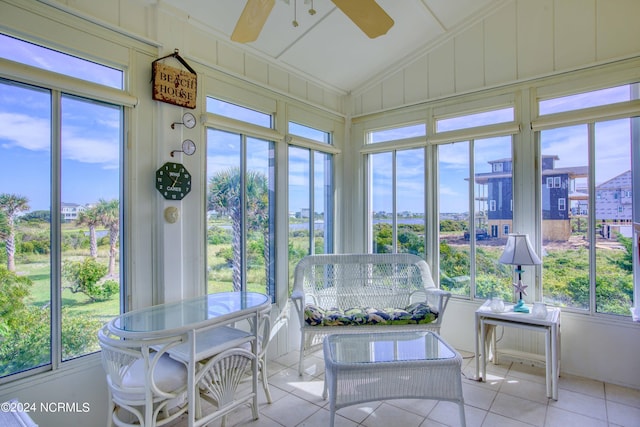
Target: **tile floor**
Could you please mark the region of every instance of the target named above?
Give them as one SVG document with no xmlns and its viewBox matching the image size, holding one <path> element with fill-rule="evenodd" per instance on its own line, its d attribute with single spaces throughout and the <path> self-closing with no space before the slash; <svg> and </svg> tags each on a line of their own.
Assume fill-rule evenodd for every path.
<svg viewBox="0 0 640 427">
<path fill-rule="evenodd" d="M 509 362 L 498 365 L 488 365 L 489 381 L 480 383 L 471 379 L 475 373 L 475 362 L 472 354 L 461 352 L 463 356 L 463 389 L 467 427 L 601 427 L 640 427 L 640 391 L 588 379 L 563 375 L 559 381 L 559 401 L 548 399 L 546 395 L 544 368 L 530 366 L 519 362 Z M 308 368 L 303 377 L 298 376 L 297 369 L 298 352 L 293 352 L 269 362 L 270 388 L 274 403 L 267 404 L 261 385 L 259 391 L 260 419 L 252 420 L 250 407 L 243 407 L 228 416 L 226 426 L 303 427 L 325 427 L 329 425 L 328 401 L 322 399 L 324 365 L 321 351 L 304 360 Z M 339 427 L 422 427 L 459 426 L 458 404 L 428 400 L 390 400 L 362 404 L 340 409 L 337 413 L 335 425 Z M 186 419 L 174 423 L 170 427 L 187 427 Z M 219 427 L 220 421 L 214 421 L 210 426 Z"/>
</svg>

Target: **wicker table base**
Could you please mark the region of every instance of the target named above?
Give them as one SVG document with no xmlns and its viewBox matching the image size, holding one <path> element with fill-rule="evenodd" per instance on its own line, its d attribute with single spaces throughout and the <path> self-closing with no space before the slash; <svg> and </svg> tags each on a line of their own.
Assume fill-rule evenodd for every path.
<svg viewBox="0 0 640 427">
<path fill-rule="evenodd" d="M 341 408 L 360 403 L 379 400 L 423 398 L 458 402 L 461 426 L 466 426 L 461 378 L 462 357 L 434 332 L 392 332 L 353 334 L 331 334 L 324 340 L 325 382 L 323 397 L 329 396 L 331 416 L 330 426 L 334 427 L 335 411 Z"/>
</svg>

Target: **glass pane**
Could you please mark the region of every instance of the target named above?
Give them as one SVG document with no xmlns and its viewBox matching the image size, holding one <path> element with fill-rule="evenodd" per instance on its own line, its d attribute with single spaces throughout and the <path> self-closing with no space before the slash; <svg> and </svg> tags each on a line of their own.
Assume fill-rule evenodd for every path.
<svg viewBox="0 0 640 427">
<path fill-rule="evenodd" d="M 274 205 L 272 201 L 275 186 L 273 170 L 274 147 L 273 142 L 252 138 L 247 138 L 246 202 L 247 236 L 246 240 L 247 254 L 247 283 L 246 290 L 250 291 L 275 295 L 269 287 L 269 283 L 274 283 L 270 279 L 274 275 L 273 254 L 275 249 L 272 244 L 274 240 Z"/>
<path fill-rule="evenodd" d="M 62 235 L 62 344 L 63 361 L 98 349 L 97 330 L 106 322 L 120 313 L 119 291 L 120 287 L 119 237 L 120 223 L 119 193 L 121 124 L 122 108 L 68 96 L 62 96 L 61 197 L 63 214 Z"/>
<path fill-rule="evenodd" d="M 512 266 L 500 264 L 498 260 L 502 253 L 508 234 L 512 232 L 513 214 L 511 136 L 499 137 L 475 140 L 474 145 L 474 156 L 475 182 L 474 186 L 475 214 L 475 272 L 476 298 L 500 297 L 511 302 L 513 293 L 512 282 Z"/>
<path fill-rule="evenodd" d="M 398 151 L 396 155 L 397 185 L 397 200 L 396 204 L 397 218 L 397 252 L 408 253 L 425 256 L 425 230 L 424 199 L 425 195 L 424 148 L 411 150 Z"/>
<path fill-rule="evenodd" d="M 470 279 L 471 275 L 469 229 L 469 184 L 468 180 L 470 175 L 469 142 L 459 142 L 438 146 L 438 158 L 439 184 L 438 193 L 440 210 L 439 215 L 439 244 L 440 284 L 441 288 L 458 295 L 470 296 Z"/>
<path fill-rule="evenodd" d="M 314 208 L 315 212 L 314 237 L 314 254 L 333 253 L 333 197 L 332 174 L 332 155 L 318 152 L 314 152 Z"/>
<path fill-rule="evenodd" d="M 377 143 L 396 140 L 404 139 L 413 137 L 426 136 L 426 125 L 423 123 L 412 125 L 370 132 L 369 137 L 369 143 Z"/>
<path fill-rule="evenodd" d="M 0 377 L 51 363 L 50 340 L 51 266 L 50 259 L 51 245 L 50 241 L 51 145 L 51 99 L 49 91 L 23 86 L 0 80 L 0 179 L 3 184 L 0 195 Z"/>
<path fill-rule="evenodd" d="M 394 212 L 393 199 L 393 153 L 385 153 L 373 154 L 369 156 L 369 165 L 371 176 L 370 197 L 372 209 L 372 222 L 373 228 L 372 233 L 373 253 L 394 253 L 393 242 L 393 216 Z"/>
<path fill-rule="evenodd" d="M 110 87 L 123 89 L 123 72 L 112 68 L 36 45 L 4 35 L 0 33 L 0 57 L 28 65 Z"/>
<path fill-rule="evenodd" d="M 235 290 L 233 285 L 240 286 L 241 282 L 241 251 L 240 242 L 241 234 L 240 181 L 240 157 L 241 135 L 207 128 L 207 280 L 209 293 Z"/>
<path fill-rule="evenodd" d="M 632 187 L 631 156 L 632 144 L 631 137 L 631 121 L 640 119 L 622 119 L 595 124 L 595 188 L 596 198 L 595 202 L 596 242 L 594 246 L 596 251 L 596 312 L 629 316 L 633 301 L 632 205 L 634 192 Z"/>
<path fill-rule="evenodd" d="M 310 214 L 311 187 L 310 160 L 311 154 L 310 150 L 292 146 L 288 146 L 288 172 L 289 220 L 288 252 L 289 270 L 290 279 L 292 279 L 295 267 L 299 260 L 311 253 L 310 246 Z M 292 285 L 292 280 L 288 281 Z"/>
<path fill-rule="evenodd" d="M 631 98 L 631 85 L 626 85 L 599 90 L 545 100 L 539 102 L 539 114 L 544 115 L 577 110 L 586 108 L 613 104 L 615 103 L 629 101 Z"/>
<path fill-rule="evenodd" d="M 217 99 L 208 97 L 206 99 L 206 108 L 207 112 L 212 113 L 264 127 L 268 128 L 272 128 L 272 119 L 271 115 L 254 110 Z"/>
<path fill-rule="evenodd" d="M 296 135 L 319 142 L 328 144 L 331 143 L 331 138 L 330 140 L 331 133 L 323 131 L 306 126 L 293 122 L 289 122 L 289 133 Z"/>
<path fill-rule="evenodd" d="M 436 121 L 436 132 L 450 131 L 470 128 L 494 124 L 511 122 L 514 121 L 514 108 L 512 107 L 502 109 L 472 114 L 444 119 L 440 119 Z"/>
<path fill-rule="evenodd" d="M 540 136 L 541 146 L 542 183 L 541 187 L 542 207 L 543 281 L 543 297 L 545 303 L 587 310 L 589 306 L 589 226 L 591 222 L 588 217 L 588 125 L 578 125 L 542 131 Z"/>
</svg>

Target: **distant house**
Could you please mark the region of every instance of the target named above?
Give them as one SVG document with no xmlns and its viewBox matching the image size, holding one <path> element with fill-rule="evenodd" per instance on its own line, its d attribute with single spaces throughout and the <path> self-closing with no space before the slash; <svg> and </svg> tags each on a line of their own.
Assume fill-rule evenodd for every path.
<svg viewBox="0 0 640 427">
<path fill-rule="evenodd" d="M 65 203 L 63 202 L 61 206 L 61 218 L 63 222 L 71 222 L 77 220 L 79 214 L 88 207 L 81 205 L 73 203 Z"/>
<path fill-rule="evenodd" d="M 586 200 L 586 193 L 576 191 L 576 180 L 587 177 L 588 170 L 586 166 L 579 166 L 556 168 L 554 163 L 559 159 L 557 155 L 542 155 L 542 200 L 543 240 L 568 240 L 571 234 L 571 207 L 579 205 L 579 201 Z M 486 202 L 488 234 L 492 237 L 506 237 L 512 230 L 513 207 L 512 182 L 512 158 L 506 158 L 490 161 L 492 172 L 475 174 L 475 183 L 486 186 L 486 196 L 480 196 L 477 200 Z M 579 213 L 584 209 L 578 208 Z"/>
<path fill-rule="evenodd" d="M 604 238 L 611 238 L 614 232 L 620 233 L 627 237 L 631 237 L 632 205 L 632 182 L 631 169 L 596 186 L 595 195 L 596 193 L 595 211 L 596 221 L 602 222 L 600 232 Z"/>
</svg>

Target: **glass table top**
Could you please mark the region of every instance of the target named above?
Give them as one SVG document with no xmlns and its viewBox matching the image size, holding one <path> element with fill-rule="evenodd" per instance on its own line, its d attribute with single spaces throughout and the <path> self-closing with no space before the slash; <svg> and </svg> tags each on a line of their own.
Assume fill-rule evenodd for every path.
<svg viewBox="0 0 640 427">
<path fill-rule="evenodd" d="M 224 292 L 210 294 L 176 302 L 152 306 L 126 313 L 115 318 L 110 325 L 110 329 L 115 333 L 121 332 L 154 334 L 163 332 L 183 330 L 196 327 L 202 324 L 215 322 L 216 320 L 223 321 L 231 317 L 236 316 L 244 311 L 254 311 L 262 306 L 266 306 L 270 303 L 268 295 L 251 292 Z"/>
<path fill-rule="evenodd" d="M 412 361 L 447 359 L 455 358 L 457 354 L 452 348 L 437 335 L 432 332 L 425 331 L 421 332 L 401 332 L 354 334 L 340 334 L 330 335 L 326 338 L 329 352 L 333 363 L 374 363 Z"/>
</svg>

